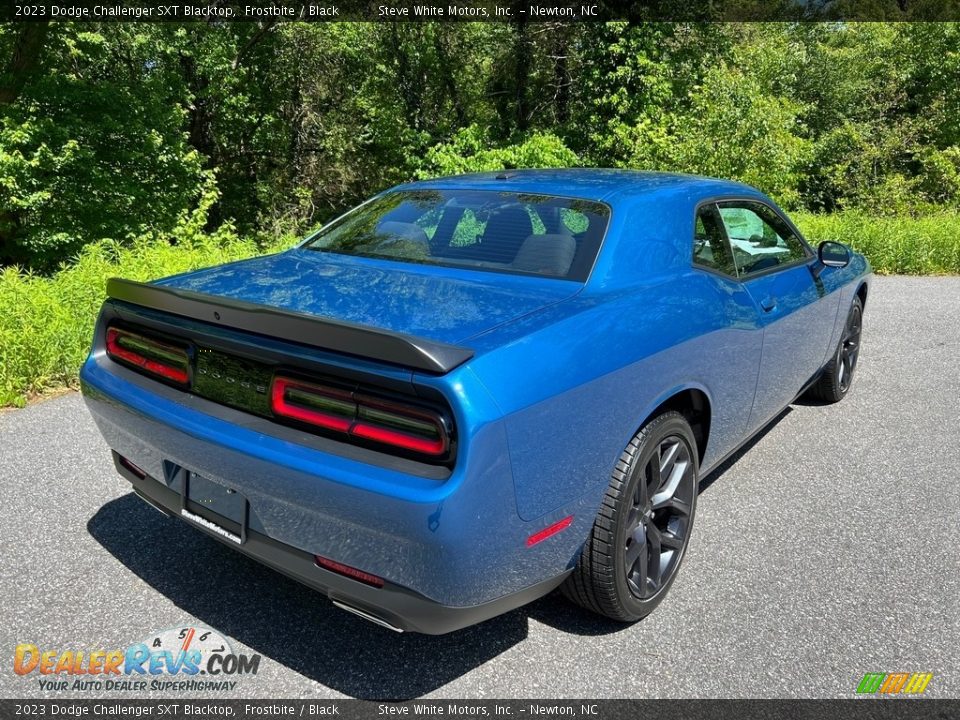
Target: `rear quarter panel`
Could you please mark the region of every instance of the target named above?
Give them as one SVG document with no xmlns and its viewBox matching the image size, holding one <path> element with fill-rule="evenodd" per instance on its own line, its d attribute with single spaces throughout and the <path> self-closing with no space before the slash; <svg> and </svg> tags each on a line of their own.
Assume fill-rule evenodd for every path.
<svg viewBox="0 0 960 720">
<path fill-rule="evenodd" d="M 617 255 L 619 262 L 629 264 L 626 276 L 608 277 L 604 272 L 577 297 L 476 339 L 475 346 L 483 348 L 485 341 L 496 349 L 481 353 L 470 364 L 503 412 L 520 518 L 533 520 L 588 493 L 594 509 L 598 506 L 616 460 L 646 418 L 663 401 L 681 390 L 693 387 L 706 393 L 712 407 L 711 434 L 702 460 L 708 464 L 738 443 L 743 435 L 752 405 L 762 338 L 752 300 L 740 284 L 690 267 L 684 238 L 692 238 L 692 218 L 672 206 L 632 207 L 611 222 L 610 233 L 628 233 L 626 239 L 608 236 L 604 251 Z M 622 243 L 647 250 L 630 253 Z M 682 211 L 689 199 L 676 198 Z M 647 221 L 638 225 L 638 213 Z"/>
</svg>

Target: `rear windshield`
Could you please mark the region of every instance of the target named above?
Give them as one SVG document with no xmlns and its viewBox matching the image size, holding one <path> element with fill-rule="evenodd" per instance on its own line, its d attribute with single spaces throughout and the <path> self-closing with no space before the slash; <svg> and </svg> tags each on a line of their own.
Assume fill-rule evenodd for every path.
<svg viewBox="0 0 960 720">
<path fill-rule="evenodd" d="M 419 190 L 388 193 L 358 208 L 310 238 L 304 246 L 312 250 L 417 263 L 536 275 L 585 282 L 593 265 L 609 220 L 609 207 L 599 202 L 551 196 L 492 191 Z"/>
</svg>

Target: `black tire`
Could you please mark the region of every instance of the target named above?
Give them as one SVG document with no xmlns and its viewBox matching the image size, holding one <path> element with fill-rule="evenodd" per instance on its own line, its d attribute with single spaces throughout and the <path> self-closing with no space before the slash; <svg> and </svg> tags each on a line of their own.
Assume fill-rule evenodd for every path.
<svg viewBox="0 0 960 720">
<path fill-rule="evenodd" d="M 827 403 L 836 403 L 843 399 L 849 391 L 854 381 L 861 341 L 863 305 L 858 295 L 850 308 L 841 339 L 831 360 L 821 373 L 820 377 L 807 394 L 814 399 Z"/>
<path fill-rule="evenodd" d="M 699 475 L 696 443 L 690 426 L 681 413 L 670 411 L 658 416 L 646 424 L 631 441 L 618 460 L 590 535 L 573 572 L 561 588 L 567 598 L 589 610 L 618 621 L 634 622 L 651 613 L 666 595 L 676 576 L 688 543 L 695 513 Z M 650 578 L 655 548 L 661 549 L 657 556 L 658 577 L 655 582 Z M 664 503 L 669 484 L 675 489 Z"/>
</svg>

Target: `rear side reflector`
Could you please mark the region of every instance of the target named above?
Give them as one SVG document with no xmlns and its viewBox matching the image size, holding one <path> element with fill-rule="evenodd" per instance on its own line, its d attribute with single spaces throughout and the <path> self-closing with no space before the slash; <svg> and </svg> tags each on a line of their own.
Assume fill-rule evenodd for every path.
<svg viewBox="0 0 960 720">
<path fill-rule="evenodd" d="M 140 479 L 145 479 L 147 475 L 145 471 L 125 457 L 118 455 L 119 461 L 120 464 Z"/>
<path fill-rule="evenodd" d="M 527 547 L 531 547 L 549 538 L 565 529 L 571 525 L 573 521 L 573 514 L 529 536 L 526 542 Z"/>
<path fill-rule="evenodd" d="M 419 407 L 360 394 L 325 385 L 276 375 L 271 388 L 271 408 L 276 416 L 288 418 L 326 430 L 344 434 L 389 447 L 439 459 L 448 453 L 450 442 L 445 423 L 438 414 Z"/>
<path fill-rule="evenodd" d="M 371 586 L 379 588 L 383 588 L 384 582 L 382 578 L 324 557 L 318 555 L 314 556 L 315 562 L 319 567 L 326 569 L 351 578 Z"/>
<path fill-rule="evenodd" d="M 185 348 L 115 327 L 108 327 L 106 333 L 106 348 L 108 356 L 145 373 L 185 387 L 189 381 L 189 355 Z"/>
</svg>

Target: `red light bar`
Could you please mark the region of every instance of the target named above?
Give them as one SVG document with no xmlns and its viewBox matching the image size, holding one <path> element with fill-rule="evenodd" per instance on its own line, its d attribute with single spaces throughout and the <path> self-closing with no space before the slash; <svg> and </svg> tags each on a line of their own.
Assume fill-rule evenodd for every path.
<svg viewBox="0 0 960 720">
<path fill-rule="evenodd" d="M 449 448 L 449 439 L 446 428 L 439 415 L 424 409 L 311 382 L 276 375 L 271 388 L 271 406 L 275 415 L 395 448 L 433 457 L 442 457 Z"/>
<path fill-rule="evenodd" d="M 431 440 L 419 438 L 400 432 L 363 423 L 356 423 L 351 430 L 351 434 L 360 437 L 430 455 L 441 455 L 445 449 L 444 439 Z"/>
<path fill-rule="evenodd" d="M 356 406 L 349 393 L 322 386 L 297 381 L 282 377 L 275 377 L 271 393 L 273 412 L 306 423 L 341 432 L 348 432 L 356 415 Z M 301 399 L 301 403 L 295 404 L 297 397 Z M 294 396 L 288 399 L 288 393 Z M 308 407 L 311 402 L 315 407 Z"/>
<path fill-rule="evenodd" d="M 318 566 L 375 587 L 382 588 L 384 584 L 384 580 L 379 577 L 355 568 L 345 565 L 324 557 L 317 555 L 314 556 L 315 562 Z"/>
<path fill-rule="evenodd" d="M 543 541 L 567 528 L 572 524 L 574 516 L 572 515 L 566 517 L 555 523 L 529 536 L 526 542 L 527 547 L 531 547 Z"/>
<path fill-rule="evenodd" d="M 108 327 L 106 334 L 106 349 L 109 356 L 134 366 L 139 369 L 177 384 L 186 385 L 189 380 L 188 370 L 189 358 L 185 349 L 114 327 Z"/>
</svg>

